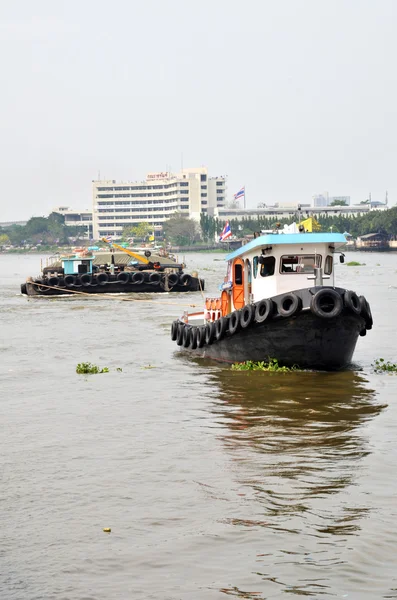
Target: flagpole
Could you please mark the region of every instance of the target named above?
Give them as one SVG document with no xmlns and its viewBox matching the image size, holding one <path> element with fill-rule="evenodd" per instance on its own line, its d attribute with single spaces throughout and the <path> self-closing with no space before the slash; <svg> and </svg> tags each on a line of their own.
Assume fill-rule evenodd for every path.
<svg viewBox="0 0 397 600">
<path fill-rule="evenodd" d="M 246 187 L 244 184 L 244 209 L 246 209 Z"/>
</svg>

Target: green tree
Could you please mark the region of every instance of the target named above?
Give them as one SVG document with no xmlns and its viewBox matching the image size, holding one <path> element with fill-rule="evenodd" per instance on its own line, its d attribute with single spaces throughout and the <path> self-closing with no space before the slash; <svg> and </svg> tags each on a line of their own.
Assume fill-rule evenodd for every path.
<svg viewBox="0 0 397 600">
<path fill-rule="evenodd" d="M 192 244 L 199 239 L 198 226 L 197 222 L 194 219 L 188 218 L 176 212 L 171 218 L 164 223 L 163 227 L 164 235 L 169 242 L 181 246 L 187 246 Z"/>
<path fill-rule="evenodd" d="M 127 239 L 131 237 L 140 240 L 145 241 L 148 236 L 153 232 L 153 226 L 146 222 L 142 222 L 136 225 L 128 225 L 124 227 L 122 235 L 123 239 Z"/>
<path fill-rule="evenodd" d="M 0 235 L 0 247 L 10 244 L 10 239 L 8 235 L 4 233 L 3 233 L 1 234 Z"/>
<path fill-rule="evenodd" d="M 334 201 L 330 203 L 330 206 L 347 206 L 347 202 L 344 200 L 339 200 L 335 199 Z"/>
</svg>

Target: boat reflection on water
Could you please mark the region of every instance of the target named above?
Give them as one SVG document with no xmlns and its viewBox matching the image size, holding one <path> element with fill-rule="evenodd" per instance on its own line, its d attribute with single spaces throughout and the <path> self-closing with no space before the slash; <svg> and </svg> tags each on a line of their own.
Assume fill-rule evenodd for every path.
<svg viewBox="0 0 397 600">
<path fill-rule="evenodd" d="M 370 451 L 365 424 L 385 408 L 377 402 L 374 390 L 369 389 L 367 380 L 357 372 L 349 371 L 334 373 L 314 372 L 270 373 L 223 370 L 213 370 L 210 376 L 219 391 L 218 402 L 214 408 L 219 424 L 223 425 L 221 439 L 236 464 L 241 466 L 237 470 L 240 484 L 249 486 L 254 497 L 260 502 L 262 518 L 267 521 L 267 527 L 295 529 L 301 527 L 294 517 L 312 511 L 311 524 L 318 534 L 345 534 L 356 530 L 359 520 L 368 510 L 356 496 L 351 508 L 345 498 L 340 504 L 334 500 L 327 502 L 327 498 L 348 488 L 348 499 L 360 494 L 351 488 L 359 476 L 363 461 Z"/>
</svg>

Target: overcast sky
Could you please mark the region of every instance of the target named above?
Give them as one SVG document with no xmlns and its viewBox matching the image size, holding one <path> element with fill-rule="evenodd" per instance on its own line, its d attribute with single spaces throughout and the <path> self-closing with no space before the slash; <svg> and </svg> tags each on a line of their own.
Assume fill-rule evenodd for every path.
<svg viewBox="0 0 397 600">
<path fill-rule="evenodd" d="M 180 170 L 182 153 L 184 167 L 208 166 L 210 174 L 228 176 L 228 199 L 245 184 L 248 208 L 261 202 L 272 203 L 310 202 L 313 195 L 326 190 L 332 195 L 350 195 L 355 204 L 369 196 L 382 202 L 388 189 L 390 205 L 397 203 L 397 67 L 397 1 L 393 0 L 171 0 L 4 0 L 0 5 L 0 61 L 2 80 L 0 96 L 1 141 L 0 146 L 1 189 L 0 222 L 48 214 L 52 207 L 63 204 L 80 209 L 91 208 L 91 181 L 99 176 L 123 181 L 143 179 L 148 171 Z"/>
</svg>

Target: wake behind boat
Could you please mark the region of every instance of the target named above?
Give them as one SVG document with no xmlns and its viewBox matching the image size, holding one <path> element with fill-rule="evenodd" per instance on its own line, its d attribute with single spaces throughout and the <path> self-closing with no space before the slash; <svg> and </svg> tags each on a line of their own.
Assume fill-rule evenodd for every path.
<svg viewBox="0 0 397 600">
<path fill-rule="evenodd" d="M 227 256 L 227 275 L 221 287 L 221 295 L 217 298 L 207 298 L 203 312 L 190 314 L 186 313 L 172 324 L 171 337 L 180 346 L 201 356 L 229 362 L 262 361 L 275 358 L 281 365 L 330 370 L 346 367 L 351 362 L 359 334 L 363 337 L 373 324 L 370 306 L 366 299 L 353 291 L 335 286 L 334 260 L 336 252 L 346 243 L 344 235 L 337 233 L 286 233 L 277 231 L 260 236 Z"/>
</svg>

